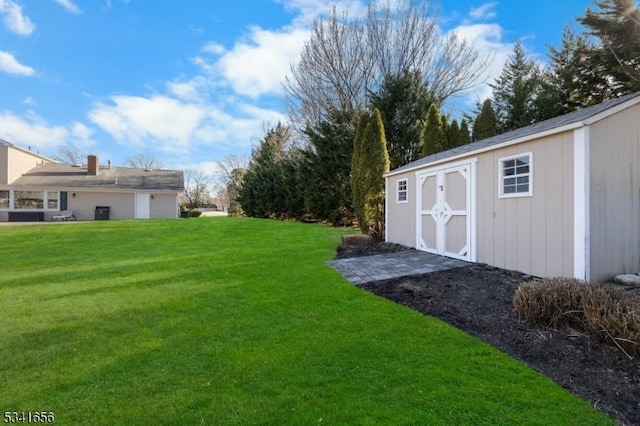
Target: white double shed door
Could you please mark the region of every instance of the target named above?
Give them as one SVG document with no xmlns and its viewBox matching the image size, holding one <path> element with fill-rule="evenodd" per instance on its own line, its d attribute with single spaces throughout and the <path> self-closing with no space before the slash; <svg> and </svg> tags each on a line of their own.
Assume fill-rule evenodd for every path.
<svg viewBox="0 0 640 426">
<path fill-rule="evenodd" d="M 475 190 L 475 182 L 476 160 L 450 165 L 417 173 L 417 199 L 418 203 L 417 226 L 417 240 L 416 247 L 420 250 L 449 257 L 472 262 L 476 261 L 475 244 L 475 207 L 476 203 Z"/>
</svg>

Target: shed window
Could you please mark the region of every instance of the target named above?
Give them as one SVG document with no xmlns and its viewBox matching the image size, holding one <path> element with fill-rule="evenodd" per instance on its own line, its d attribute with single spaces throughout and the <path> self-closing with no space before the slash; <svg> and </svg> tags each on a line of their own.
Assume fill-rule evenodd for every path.
<svg viewBox="0 0 640 426">
<path fill-rule="evenodd" d="M 509 197 L 532 196 L 532 153 L 499 159 L 500 187 L 500 197 Z"/>
<path fill-rule="evenodd" d="M 402 179 L 397 181 L 397 202 L 400 203 L 407 203 L 408 201 L 408 180 L 406 179 Z"/>
</svg>

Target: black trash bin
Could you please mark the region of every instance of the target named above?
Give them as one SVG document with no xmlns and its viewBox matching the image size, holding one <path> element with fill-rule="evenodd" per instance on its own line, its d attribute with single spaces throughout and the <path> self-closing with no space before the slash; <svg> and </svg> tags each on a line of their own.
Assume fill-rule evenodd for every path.
<svg viewBox="0 0 640 426">
<path fill-rule="evenodd" d="M 180 213 L 180 217 L 183 218 L 187 218 L 188 220 L 189 216 L 189 211 L 181 211 Z"/>
<path fill-rule="evenodd" d="M 110 208 L 109 206 L 96 206 L 95 211 L 95 220 L 109 220 Z"/>
</svg>

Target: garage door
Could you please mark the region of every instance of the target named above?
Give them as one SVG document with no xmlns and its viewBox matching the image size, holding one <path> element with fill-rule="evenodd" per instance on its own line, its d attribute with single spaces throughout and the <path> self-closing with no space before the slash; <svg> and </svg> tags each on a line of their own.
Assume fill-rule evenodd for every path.
<svg viewBox="0 0 640 426">
<path fill-rule="evenodd" d="M 469 261 L 476 260 L 473 254 L 472 215 L 472 181 L 473 163 L 456 166 L 418 174 L 418 201 L 417 247 L 421 250 L 458 259 Z"/>
</svg>

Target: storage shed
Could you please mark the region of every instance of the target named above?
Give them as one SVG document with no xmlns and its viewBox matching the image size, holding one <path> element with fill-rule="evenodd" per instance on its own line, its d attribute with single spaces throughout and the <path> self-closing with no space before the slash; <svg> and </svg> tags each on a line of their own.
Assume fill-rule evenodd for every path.
<svg viewBox="0 0 640 426">
<path fill-rule="evenodd" d="M 478 262 L 542 277 L 562 276 L 600 282 L 622 273 L 637 273 L 640 269 L 640 92 L 423 158 L 386 173 L 386 241 L 405 245 L 429 252 L 472 262 Z"/>
</svg>

